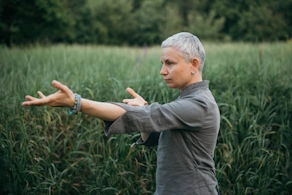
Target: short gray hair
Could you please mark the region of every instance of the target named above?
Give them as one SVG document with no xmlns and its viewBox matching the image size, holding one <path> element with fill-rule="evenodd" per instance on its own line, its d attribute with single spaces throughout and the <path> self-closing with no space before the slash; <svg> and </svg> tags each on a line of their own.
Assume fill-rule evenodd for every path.
<svg viewBox="0 0 292 195">
<path fill-rule="evenodd" d="M 205 51 L 203 46 L 198 37 L 190 33 L 186 32 L 180 32 L 169 37 L 161 43 L 161 48 L 164 48 L 171 47 L 175 48 L 185 56 L 185 60 L 189 61 L 195 58 L 199 58 L 200 65 L 199 69 L 201 72 L 204 66 L 205 55 Z"/>
</svg>

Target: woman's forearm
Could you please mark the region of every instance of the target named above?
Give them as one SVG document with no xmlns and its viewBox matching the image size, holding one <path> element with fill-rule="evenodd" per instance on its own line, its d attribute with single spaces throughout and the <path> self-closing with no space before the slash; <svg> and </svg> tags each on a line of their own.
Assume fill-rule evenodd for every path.
<svg viewBox="0 0 292 195">
<path fill-rule="evenodd" d="M 81 101 L 81 112 L 88 115 L 102 119 L 102 120 L 113 121 L 120 117 L 121 116 L 126 112 L 126 110 L 119 106 L 114 104 L 103 102 L 99 102 L 86 99 L 82 98 Z"/>
</svg>

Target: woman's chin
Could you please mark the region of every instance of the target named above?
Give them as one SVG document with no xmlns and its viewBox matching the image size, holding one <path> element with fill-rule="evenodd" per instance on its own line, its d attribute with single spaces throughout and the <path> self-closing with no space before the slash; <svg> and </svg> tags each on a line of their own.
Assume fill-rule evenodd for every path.
<svg viewBox="0 0 292 195">
<path fill-rule="evenodd" d="M 168 87 L 171 88 L 176 88 L 175 84 L 174 86 L 173 83 L 167 83 Z"/>
</svg>

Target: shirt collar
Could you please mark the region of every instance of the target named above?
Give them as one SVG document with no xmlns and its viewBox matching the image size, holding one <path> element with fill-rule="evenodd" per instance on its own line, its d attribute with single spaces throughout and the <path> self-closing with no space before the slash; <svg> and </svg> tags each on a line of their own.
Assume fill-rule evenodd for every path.
<svg viewBox="0 0 292 195">
<path fill-rule="evenodd" d="M 208 88 L 209 82 L 209 80 L 205 80 L 191 84 L 186 87 L 181 91 L 180 96 L 181 97 L 188 95 L 196 90 L 196 89 L 201 88 Z"/>
</svg>

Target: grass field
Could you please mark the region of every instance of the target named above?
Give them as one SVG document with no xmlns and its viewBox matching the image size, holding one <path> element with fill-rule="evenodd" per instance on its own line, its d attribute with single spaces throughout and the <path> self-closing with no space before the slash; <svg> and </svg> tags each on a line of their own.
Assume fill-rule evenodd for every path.
<svg viewBox="0 0 292 195">
<path fill-rule="evenodd" d="M 140 48 L 70 45 L 56 45 L 46 47 L 36 46 L 24 48 L 12 48 L 0 47 L 0 194 L 119 194 L 123 195 L 144 194 L 152 194 L 155 188 L 156 148 L 149 148 L 138 146 L 130 147 L 140 135 L 136 134 L 105 136 L 102 131 L 103 123 L 98 119 L 81 114 L 73 116 L 68 115 L 67 110 L 61 108 L 39 107 L 22 108 L 21 104 L 26 94 L 35 95 L 39 89 L 45 94 L 56 92 L 51 86 L 51 81 L 55 79 L 69 86 L 73 91 L 82 95 L 82 97 L 100 101 L 119 101 L 130 96 L 124 91 L 129 85 L 150 103 L 154 102 L 165 103 L 173 100 L 180 94 L 176 90 L 168 89 L 159 74 L 160 64 L 160 47 Z M 205 79 L 210 80 L 210 88 L 218 103 L 221 114 L 221 126 L 215 156 L 216 168 L 221 194 L 275 194 L 288 195 L 292 194 L 292 76 L 292 42 L 285 43 L 266 43 L 258 44 L 236 43 L 204 43 L 207 57 L 203 75 Z"/>
</svg>

